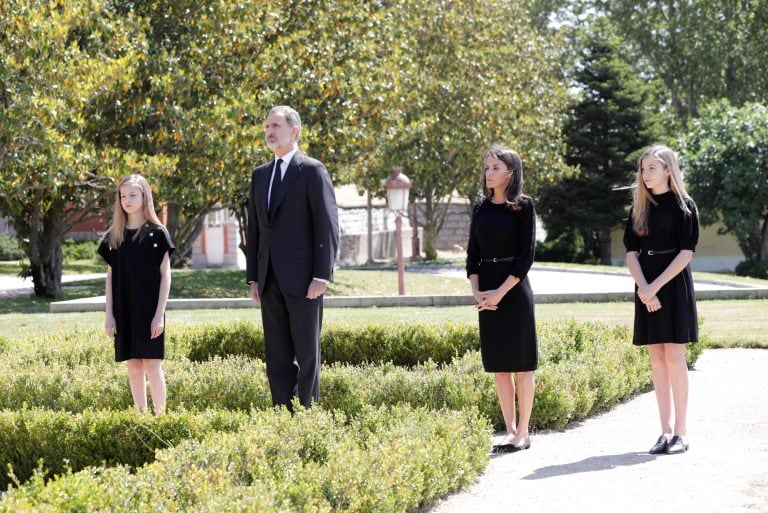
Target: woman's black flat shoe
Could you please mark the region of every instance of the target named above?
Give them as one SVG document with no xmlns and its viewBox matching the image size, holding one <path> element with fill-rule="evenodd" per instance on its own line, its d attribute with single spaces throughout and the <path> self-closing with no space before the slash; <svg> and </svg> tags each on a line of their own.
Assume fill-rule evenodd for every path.
<svg viewBox="0 0 768 513">
<path fill-rule="evenodd" d="M 665 435 L 661 435 L 657 441 L 652 447 L 649 451 L 649 454 L 658 454 L 667 453 L 669 442 Z"/>
<path fill-rule="evenodd" d="M 503 454 L 511 452 L 514 452 L 513 445 L 514 444 L 496 444 L 498 445 L 493 445 L 491 452 L 491 454 Z"/>
<path fill-rule="evenodd" d="M 510 444 L 513 446 L 513 452 L 530 449 L 531 443 L 530 437 L 527 437 L 514 444 Z"/>
<path fill-rule="evenodd" d="M 517 452 L 523 450 L 529 449 L 531 445 L 530 437 L 520 440 L 516 443 L 494 445 L 491 452 L 493 454 L 501 454 L 506 453 Z"/>
<path fill-rule="evenodd" d="M 667 445 L 666 450 L 666 454 L 678 454 L 688 451 L 689 445 L 685 443 L 682 437 L 678 435 L 674 435 Z"/>
</svg>

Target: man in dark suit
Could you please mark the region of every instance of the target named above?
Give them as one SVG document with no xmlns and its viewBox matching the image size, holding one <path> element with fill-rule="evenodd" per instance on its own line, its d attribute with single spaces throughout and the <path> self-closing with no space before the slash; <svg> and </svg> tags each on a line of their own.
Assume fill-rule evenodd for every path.
<svg viewBox="0 0 768 513">
<path fill-rule="evenodd" d="M 274 154 L 274 158 L 253 170 L 248 209 L 247 266 L 246 278 L 250 285 L 249 298 L 261 303 L 267 372 L 273 403 L 291 408 L 291 400 L 295 395 L 306 408 L 319 400 L 320 349 L 320 332 L 322 320 L 323 295 L 332 275 L 338 243 L 338 215 L 333 186 L 325 166 L 320 162 L 298 151 L 297 144 L 301 128 L 300 116 L 293 108 L 278 105 L 269 112 L 265 125 L 266 144 Z"/>
</svg>

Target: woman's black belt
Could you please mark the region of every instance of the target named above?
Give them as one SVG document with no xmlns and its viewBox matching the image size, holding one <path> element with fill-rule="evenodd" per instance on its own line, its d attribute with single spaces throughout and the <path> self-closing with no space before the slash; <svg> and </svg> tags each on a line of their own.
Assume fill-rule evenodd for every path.
<svg viewBox="0 0 768 513">
<path fill-rule="evenodd" d="M 513 257 L 505 257 L 497 258 L 499 257 L 489 258 L 482 258 L 480 259 L 480 263 L 486 262 L 487 263 L 505 262 L 509 262 L 514 260 L 519 257 L 517 257 L 511 256 Z"/>
<path fill-rule="evenodd" d="M 645 250 L 645 253 L 649 255 L 650 256 L 668 254 L 679 252 L 677 248 L 672 248 L 674 249 L 656 250 Z M 640 254 L 642 254 L 644 250 L 640 250 Z"/>
</svg>

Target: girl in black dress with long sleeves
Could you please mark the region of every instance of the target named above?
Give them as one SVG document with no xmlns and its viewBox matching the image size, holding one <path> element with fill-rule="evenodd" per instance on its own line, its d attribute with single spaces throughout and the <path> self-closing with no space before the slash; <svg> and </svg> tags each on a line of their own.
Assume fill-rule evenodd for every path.
<svg viewBox="0 0 768 513">
<path fill-rule="evenodd" d="M 496 389 L 504 419 L 507 434 L 500 444 L 494 446 L 495 452 L 512 452 L 530 448 L 529 425 L 534 396 L 534 372 L 538 363 L 533 294 L 526 274 L 533 263 L 535 248 L 535 215 L 533 201 L 522 193 L 522 160 L 514 150 L 495 144 L 485 153 L 483 181 L 484 198 L 474 209 L 467 252 L 467 272 L 478 308 L 482 362 L 485 370 L 494 373 Z M 519 423 L 516 418 L 516 397 L 519 411 Z"/>
<path fill-rule="evenodd" d="M 639 160 L 634 200 L 624 235 L 627 265 L 636 283 L 634 345 L 648 345 L 652 367 L 652 375 L 660 419 L 662 434 L 650 450 L 651 454 L 673 454 L 685 452 L 689 447 L 683 438 L 687 436 L 688 375 L 684 344 L 697 341 L 697 313 L 690 265 L 698 238 L 699 229 L 696 205 L 686 192 L 675 153 L 667 146 L 655 145 L 644 151 Z"/>
<path fill-rule="evenodd" d="M 139 175 L 132 174 L 121 180 L 117 191 L 113 221 L 97 250 L 108 264 L 106 287 L 106 316 L 104 328 L 107 335 L 114 340 L 116 362 L 127 361 L 129 383 L 135 406 L 142 412 L 147 410 L 146 377 L 149 382 L 153 406 L 155 414 L 163 414 L 166 404 L 166 387 L 161 362 L 164 357 L 164 316 L 171 280 L 169 259 L 174 247 L 167 232 L 155 213 L 151 190 L 146 179 Z"/>
</svg>

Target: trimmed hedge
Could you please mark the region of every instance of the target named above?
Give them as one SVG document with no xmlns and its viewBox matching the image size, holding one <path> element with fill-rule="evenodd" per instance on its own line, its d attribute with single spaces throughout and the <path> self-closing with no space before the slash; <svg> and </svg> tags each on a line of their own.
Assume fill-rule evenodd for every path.
<svg viewBox="0 0 768 513">
<path fill-rule="evenodd" d="M 768 279 L 768 261 L 744 260 L 735 266 L 735 274 L 742 276 L 746 276 L 764 280 Z"/>
<path fill-rule="evenodd" d="M 24 253 L 20 247 L 19 240 L 15 237 L 4 234 L 0 234 L 0 261 L 8 261 L 19 260 L 24 257 Z"/>
<path fill-rule="evenodd" d="M 19 411 L 0 411 L 0 461 L 4 470 L 10 465 L 17 480 L 23 482 L 30 478 L 42 458 L 47 473 L 62 473 L 68 468 L 79 470 L 89 466 L 129 465 L 135 467 L 154 460 L 155 449 L 171 447 L 186 439 L 200 439 L 214 432 L 237 430 L 249 420 L 246 413 L 222 410 L 199 413 L 173 412 L 163 416 L 142 415 L 134 411 L 87 411 L 79 414 L 57 411 L 23 409 Z M 11 482 L 5 470 L 0 476 L 0 489 L 4 491 Z"/>
<path fill-rule="evenodd" d="M 18 359 L 11 353 L 0 359 L 0 409 L 20 409 L 24 407 L 79 412 L 91 409 L 104 409 L 121 410 L 130 408 L 133 404 L 128 384 L 125 365 L 99 362 L 88 365 L 71 366 L 66 363 L 50 363 L 46 365 L 37 365 L 24 358 Z M 226 409 L 247 411 L 252 408 L 263 409 L 271 406 L 271 402 L 264 362 L 241 357 L 233 357 L 225 359 L 216 358 L 203 364 L 187 361 L 166 361 L 163 365 L 166 377 L 169 409 L 205 410 L 210 409 Z"/>
<path fill-rule="evenodd" d="M 437 411 L 400 407 L 375 409 L 367 407 L 354 419 L 315 408 L 292 417 L 285 412 L 270 411 L 251 418 L 250 425 L 236 433 L 215 435 L 201 441 L 189 440 L 172 449 L 158 451 L 156 461 L 131 472 L 130 467 L 92 468 L 58 477 L 47 484 L 40 472 L 28 484 L 9 490 L 0 503 L 0 512 L 49 511 L 204 511 L 233 511 L 400 512 L 411 511 L 473 481 L 487 464 L 491 438 L 486 422 L 475 413 L 467 411 Z"/>
<path fill-rule="evenodd" d="M 71 238 L 69 238 L 64 240 L 61 247 L 64 261 L 66 262 L 76 260 L 95 260 L 98 256 L 97 251 L 99 243 L 97 240 L 83 240 L 77 241 Z"/>
<path fill-rule="evenodd" d="M 236 429 L 248 416 L 244 412 L 270 409 L 271 403 L 264 363 L 244 356 L 219 357 L 214 354 L 232 352 L 238 340 L 247 340 L 255 325 L 242 323 L 230 328 L 194 330 L 176 346 L 175 356 L 164 363 L 168 383 L 169 415 L 159 418 L 139 416 L 127 410 L 132 405 L 124 366 L 112 362 L 111 345 L 96 328 L 76 330 L 14 343 L 14 350 L 3 352 L 0 338 L 0 407 L 22 411 L 0 413 L 0 453 L 0 467 L 12 463 L 21 482 L 26 479 L 41 456 L 47 472 L 62 472 L 66 459 L 73 470 L 100 463 L 135 466 L 151 460 L 153 451 L 165 440 L 173 444 L 186 437 L 201 438 L 211 431 Z M 397 328 L 404 334 L 399 342 L 385 327 L 356 328 L 356 333 L 381 355 L 395 347 L 405 348 L 426 345 L 405 358 L 415 358 L 436 345 L 443 356 L 451 350 L 458 355 L 448 363 L 432 361 L 405 367 L 391 363 L 350 365 L 337 363 L 323 368 L 321 383 L 322 410 L 334 410 L 349 417 L 364 415 L 370 408 L 403 405 L 431 410 L 477 411 L 499 429 L 504 425 L 490 374 L 483 371 L 478 352 L 460 344 L 472 339 L 474 325 L 452 326 L 442 336 L 435 325 L 415 324 Z M 627 328 L 571 321 L 539 324 L 540 358 L 532 420 L 533 428 L 558 427 L 614 404 L 650 386 L 650 362 L 646 351 L 631 345 L 631 334 Z M 216 334 L 224 335 L 209 361 L 195 362 L 188 360 L 182 348 L 210 348 Z M 355 352 L 350 329 L 335 347 L 346 358 L 361 358 L 362 351 Z M 224 427 L 206 424 L 205 415 L 236 420 Z M 700 355 L 703 343 L 687 345 L 689 365 Z M 139 433 L 159 433 L 154 444 L 141 437 Z M 208 409 L 229 410 L 216 413 L 191 413 Z M 27 408 L 41 408 L 65 411 L 43 412 Z M 92 409 L 125 410 L 93 413 Z M 418 333 L 422 326 L 428 326 L 427 335 Z M 223 497 L 233 499 L 228 489 Z"/>
<path fill-rule="evenodd" d="M 322 361 L 327 364 L 338 363 L 357 365 L 361 364 L 390 362 L 400 366 L 413 366 L 429 360 L 442 364 L 450 362 L 453 357 L 474 349 L 479 349 L 478 326 L 467 323 L 451 323 L 440 325 L 432 323 L 416 322 L 387 325 L 372 324 L 365 326 L 326 325 L 321 334 Z M 260 324 L 245 321 L 221 325 L 206 324 L 193 326 L 181 326 L 173 329 L 169 335 L 174 354 L 182 354 L 194 361 L 203 361 L 219 356 L 241 355 L 264 360 L 263 330 Z"/>
<path fill-rule="evenodd" d="M 453 357 L 479 348 L 478 328 L 474 323 L 451 323 L 441 326 L 434 323 L 405 323 L 392 325 L 373 324 L 365 326 L 328 325 L 323 329 L 321 339 L 323 364 L 339 363 L 354 364 L 391 362 L 403 366 L 412 366 L 431 360 L 442 364 L 450 362 Z M 263 330 L 260 324 L 245 321 L 224 324 L 176 325 L 170 327 L 166 339 L 166 359 L 187 359 L 202 363 L 213 358 L 237 355 L 260 359 L 264 358 Z M 89 364 L 95 362 L 115 362 L 112 345 L 98 325 L 71 329 L 56 333 L 28 337 L 14 342 L 14 349 L 31 361 L 56 362 L 64 361 L 71 365 Z"/>
<path fill-rule="evenodd" d="M 540 367 L 536 374 L 536 393 L 532 421 L 534 427 L 559 427 L 616 403 L 650 385 L 650 362 L 646 351 L 631 345 L 629 331 L 623 327 L 611 328 L 598 323 L 582 324 L 572 322 L 546 325 L 540 329 Z M 390 364 L 353 366 L 337 364 L 323 368 L 321 380 L 321 403 L 324 408 L 341 410 L 350 415 L 360 412 L 366 404 L 380 405 L 405 404 L 435 408 L 478 408 L 496 427 L 504 425 L 494 390 L 492 375 L 483 371 L 478 352 L 473 351 L 441 367 L 432 361 L 409 369 Z M 24 360 L 15 362 L 15 355 L 11 353 L 0 359 L 0 408 L 18 409 L 23 407 L 57 409 L 78 412 L 89 409 L 127 409 L 132 404 L 123 365 L 102 363 L 79 366 L 51 363 L 42 367 Z M 270 408 L 271 401 L 263 362 L 243 357 L 217 358 L 207 362 L 168 361 L 164 364 L 168 385 L 169 409 L 231 409 L 245 411 Z"/>
<path fill-rule="evenodd" d="M 389 325 L 346 326 L 330 325 L 323 329 L 321 340 L 323 365 L 338 363 L 357 365 L 372 363 L 391 363 L 395 365 L 410 367 L 429 361 L 441 364 L 450 363 L 453 358 L 479 348 L 478 327 L 473 323 L 448 323 L 441 326 L 433 323 L 414 322 Z M 225 324 L 180 325 L 172 328 L 166 338 L 166 357 L 170 360 L 190 360 L 203 363 L 216 357 L 241 356 L 264 360 L 263 332 L 260 325 L 252 322 L 241 321 Z M 65 363 L 70 366 L 97 363 L 115 363 L 112 345 L 99 326 L 73 328 L 57 333 L 30 337 L 14 342 L 14 351 L 23 360 L 38 363 Z M 606 330 L 632 345 L 624 327 L 616 331 L 601 323 L 576 323 L 572 320 L 539 323 L 537 327 L 543 357 L 566 361 L 573 351 L 579 351 L 584 337 L 590 337 L 590 332 Z M 689 366 L 693 365 L 703 348 L 701 343 L 688 345 Z M 552 347 L 552 355 L 545 351 L 545 346 Z M 0 339 L 0 354 L 4 344 Z"/>
</svg>

